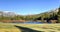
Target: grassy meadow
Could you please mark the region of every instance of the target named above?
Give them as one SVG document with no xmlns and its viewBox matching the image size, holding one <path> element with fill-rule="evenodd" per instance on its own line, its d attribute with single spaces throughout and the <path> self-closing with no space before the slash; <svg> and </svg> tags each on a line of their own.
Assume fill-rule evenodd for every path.
<svg viewBox="0 0 60 32">
<path fill-rule="evenodd" d="M 17 24 L 13 23 L 15 24 L 11 23 L 0 23 L 0 32 L 20 32 L 22 31 L 13 25 L 24 27 L 28 28 L 39 31 L 46 32 L 60 32 L 60 24 Z"/>
</svg>

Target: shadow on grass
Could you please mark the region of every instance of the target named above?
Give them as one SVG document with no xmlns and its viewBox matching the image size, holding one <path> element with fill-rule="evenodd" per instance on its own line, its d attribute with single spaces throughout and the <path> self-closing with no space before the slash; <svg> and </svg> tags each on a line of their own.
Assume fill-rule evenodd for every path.
<svg viewBox="0 0 60 32">
<path fill-rule="evenodd" d="M 15 25 L 15 27 L 19 28 L 22 32 L 45 32 L 43 31 L 39 31 L 28 28 L 24 27 L 18 26 Z"/>
</svg>

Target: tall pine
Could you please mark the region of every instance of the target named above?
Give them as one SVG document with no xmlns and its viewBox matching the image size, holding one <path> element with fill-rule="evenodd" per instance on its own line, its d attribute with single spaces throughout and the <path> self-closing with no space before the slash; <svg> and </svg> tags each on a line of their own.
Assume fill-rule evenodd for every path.
<svg viewBox="0 0 60 32">
<path fill-rule="evenodd" d="M 60 24 L 60 6 L 58 9 L 58 21 Z"/>
</svg>

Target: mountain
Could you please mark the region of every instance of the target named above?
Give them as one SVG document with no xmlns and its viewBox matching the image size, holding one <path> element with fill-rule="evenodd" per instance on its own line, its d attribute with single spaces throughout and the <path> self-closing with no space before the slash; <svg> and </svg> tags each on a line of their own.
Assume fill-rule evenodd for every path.
<svg viewBox="0 0 60 32">
<path fill-rule="evenodd" d="M 14 12 L 10 12 L 0 11 L 0 16 L 17 16 L 18 14 Z M 58 12 L 58 8 L 56 9 L 50 10 L 50 11 L 38 14 L 34 15 L 26 15 L 29 16 L 39 16 L 40 14 L 40 16 L 44 14 L 50 14 L 57 13 Z"/>
<path fill-rule="evenodd" d="M 58 8 L 56 9 L 50 10 L 50 11 L 38 14 L 30 15 L 19 15 L 16 13 L 12 12 L 8 12 L 0 11 L 0 16 L 4 16 L 5 17 L 0 17 L 0 20 L 9 20 L 7 19 L 11 20 L 20 20 L 18 21 L 22 20 L 28 21 L 35 20 L 33 21 L 38 20 L 40 20 L 48 18 L 48 19 L 52 17 L 52 18 L 56 16 L 57 14 L 58 16 L 59 9 Z M 14 17 L 13 18 L 13 16 L 14 16 Z M 8 17 L 9 18 L 7 18 L 7 17 Z M 13 22 L 14 21 L 12 21 L 12 22 Z M 16 21 L 16 22 L 17 22 L 17 21 Z"/>
<path fill-rule="evenodd" d="M 0 16 L 10 17 L 11 16 L 16 16 L 19 15 L 13 12 L 8 12 L 0 11 Z"/>
</svg>

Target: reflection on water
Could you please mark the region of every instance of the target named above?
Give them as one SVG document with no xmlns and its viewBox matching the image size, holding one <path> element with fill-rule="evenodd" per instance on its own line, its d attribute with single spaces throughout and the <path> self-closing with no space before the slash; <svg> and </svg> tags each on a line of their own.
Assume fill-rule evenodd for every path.
<svg viewBox="0 0 60 32">
<path fill-rule="evenodd" d="M 40 22 L 32 21 L 28 21 L 24 22 L 17 22 L 15 23 L 27 24 L 42 24 L 44 22 Z"/>
<path fill-rule="evenodd" d="M 25 22 L 23 23 L 32 24 L 39 24 L 43 22 Z"/>
</svg>

